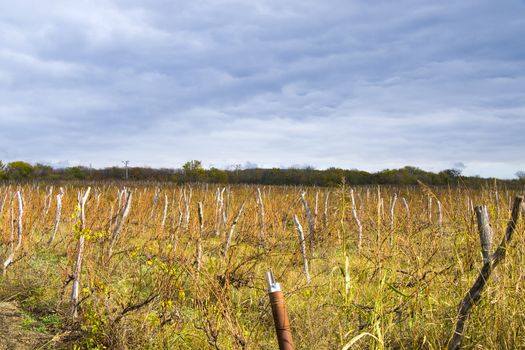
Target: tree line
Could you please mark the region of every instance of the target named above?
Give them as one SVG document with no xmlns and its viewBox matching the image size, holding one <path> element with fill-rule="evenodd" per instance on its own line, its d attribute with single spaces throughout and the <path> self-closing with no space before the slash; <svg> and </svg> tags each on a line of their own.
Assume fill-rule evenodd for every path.
<svg viewBox="0 0 525 350">
<path fill-rule="evenodd" d="M 370 172 L 353 169 L 329 168 L 324 170 L 320 170 L 309 167 L 303 168 L 262 168 L 244 169 L 238 168 L 231 170 L 213 168 L 205 169 L 200 161 L 193 160 L 186 163 L 180 168 L 166 168 L 128 167 L 128 181 L 153 181 L 183 183 L 205 182 L 209 183 L 238 184 L 333 186 L 341 183 L 343 178 L 347 184 L 360 185 L 415 185 L 419 181 L 429 185 L 441 186 L 448 185 L 463 185 L 471 187 L 480 187 L 495 180 L 494 178 L 484 178 L 477 176 L 463 176 L 460 170 L 454 169 L 448 169 L 435 173 L 411 166 L 407 166 L 397 169 L 387 169 L 376 172 Z M 7 181 L 32 181 L 36 180 L 51 181 L 72 180 L 101 181 L 124 180 L 127 173 L 123 167 L 109 167 L 98 169 L 80 166 L 57 168 L 38 163 L 34 165 L 23 161 L 16 161 L 5 164 L 0 161 L 0 180 Z M 517 188 L 525 185 L 525 174 L 518 172 L 516 179 L 499 181 L 512 188 Z"/>
</svg>

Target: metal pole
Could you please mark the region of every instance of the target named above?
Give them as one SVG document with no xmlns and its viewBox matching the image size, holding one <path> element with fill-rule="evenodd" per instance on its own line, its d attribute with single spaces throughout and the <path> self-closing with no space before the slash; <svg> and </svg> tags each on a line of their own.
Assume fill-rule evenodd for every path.
<svg viewBox="0 0 525 350">
<path fill-rule="evenodd" d="M 281 290 L 280 284 L 275 281 L 273 274 L 270 270 L 267 274 L 268 289 L 270 301 L 279 347 L 280 350 L 293 350 L 294 348 L 291 331 L 283 294 Z"/>
<path fill-rule="evenodd" d="M 125 160 L 127 161 L 122 161 L 122 162 L 125 166 L 125 179 L 128 180 L 128 168 L 129 160 Z"/>
</svg>

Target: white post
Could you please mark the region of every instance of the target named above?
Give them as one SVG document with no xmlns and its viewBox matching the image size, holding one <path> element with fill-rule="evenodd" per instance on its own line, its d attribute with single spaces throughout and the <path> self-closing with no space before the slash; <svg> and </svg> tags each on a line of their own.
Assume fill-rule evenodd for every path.
<svg viewBox="0 0 525 350">
<path fill-rule="evenodd" d="M 85 229 L 85 205 L 87 201 L 91 188 L 88 187 L 85 194 L 79 198 L 81 198 L 79 202 L 80 210 L 80 234 L 78 247 L 77 254 L 73 276 L 73 284 L 70 303 L 73 320 L 77 317 L 78 300 L 79 294 L 81 269 L 84 249 L 85 241 L 85 237 L 83 233 Z"/>
<path fill-rule="evenodd" d="M 243 202 L 234 220 L 230 229 L 229 234 L 227 238 L 223 254 L 224 257 L 228 256 L 227 255 L 227 253 L 231 244 L 231 242 L 234 232 L 235 228 L 242 213 L 244 209 L 244 204 Z"/>
<path fill-rule="evenodd" d="M 350 192 L 351 199 L 352 205 L 352 210 L 353 216 L 357 224 L 358 228 L 358 250 L 360 250 L 362 246 L 362 225 L 358 217 L 357 210 L 355 202 L 353 189 L 351 189 Z"/>
<path fill-rule="evenodd" d="M 118 213 L 117 214 L 117 215 L 115 227 L 113 231 L 109 247 L 108 248 L 107 257 L 111 257 L 112 252 L 114 245 L 117 241 L 119 237 L 119 234 L 125 220 L 129 214 L 130 208 L 131 208 L 132 196 L 132 192 L 130 191 L 127 196 L 123 211 L 119 220 Z"/>
<path fill-rule="evenodd" d="M 397 194 L 394 194 L 390 209 L 390 226 L 392 231 L 394 230 L 395 224 L 395 208 L 397 200 Z"/>
<path fill-rule="evenodd" d="M 310 282 L 310 276 L 309 271 L 308 262 L 306 254 L 305 242 L 303 229 L 296 215 L 294 213 L 294 221 L 297 231 L 299 238 L 300 248 L 303 260 L 303 267 L 306 279 L 306 283 L 309 284 Z"/>
<path fill-rule="evenodd" d="M 226 234 L 228 217 L 229 215 L 229 204 L 230 190 L 228 189 L 226 189 L 225 201 L 223 215 L 223 219 L 224 235 Z"/>
<path fill-rule="evenodd" d="M 17 191 L 16 196 L 17 196 L 18 206 L 18 221 L 17 219 L 18 227 L 17 231 L 18 235 L 18 242 L 15 251 L 19 249 L 22 243 L 22 234 L 23 228 L 22 223 L 22 219 L 24 211 L 24 203 L 23 198 L 20 191 Z"/>
<path fill-rule="evenodd" d="M 12 264 L 14 257 L 15 253 L 14 238 L 14 223 L 13 225 L 14 219 L 14 208 L 13 202 L 14 204 L 14 198 L 11 193 L 11 198 L 10 202 L 11 206 L 10 209 L 10 224 L 11 228 L 10 235 L 10 243 L 9 245 L 10 249 L 10 253 L 6 260 L 4 261 L 3 266 L 3 274 L 5 275 L 7 271 L 7 268 Z"/>
<path fill-rule="evenodd" d="M 312 257 L 314 254 L 314 243 L 315 233 L 314 231 L 312 218 L 310 209 L 309 209 L 305 196 L 306 192 L 303 191 L 301 194 L 301 200 L 305 210 L 308 221 L 309 227 L 309 233 L 310 253 Z"/>
<path fill-rule="evenodd" d="M 442 206 L 440 201 L 438 199 L 437 201 L 438 219 L 438 223 L 439 227 L 442 227 L 443 221 L 442 210 Z"/>
<path fill-rule="evenodd" d="M 165 194 L 165 198 L 163 214 L 163 218 L 161 223 L 161 227 L 164 227 L 165 225 L 166 220 L 167 216 L 168 208 L 168 196 L 166 192 Z"/>
<path fill-rule="evenodd" d="M 261 245 L 264 245 L 265 237 L 265 215 L 263 199 L 261 193 L 260 188 L 257 188 L 257 202 L 259 207 L 260 213 L 260 241 Z"/>
<path fill-rule="evenodd" d="M 428 211 L 428 219 L 430 225 L 432 222 L 432 197 L 430 196 L 428 196 L 428 203 L 427 207 Z"/>
<path fill-rule="evenodd" d="M 61 193 L 56 195 L 56 210 L 55 223 L 52 234 L 50 238 L 47 243 L 48 246 L 50 246 L 54 239 L 59 227 L 61 217 L 62 205 L 63 190 L 61 187 Z"/>
<path fill-rule="evenodd" d="M 406 211 L 407 219 L 409 219 L 410 215 L 409 205 L 408 204 L 405 198 L 406 197 L 402 197 L 402 201 Z"/>
<path fill-rule="evenodd" d="M 313 229 L 315 233 L 317 230 L 318 209 L 319 194 L 319 190 L 316 191 L 315 200 L 314 212 Z"/>
<path fill-rule="evenodd" d="M 327 190 L 325 194 L 324 209 L 324 216 L 323 214 L 324 228 L 326 229 L 328 225 L 328 212 L 329 198 L 330 192 L 328 191 Z"/>
<path fill-rule="evenodd" d="M 490 223 L 488 211 L 486 206 L 478 206 L 474 208 L 476 214 L 482 252 L 483 260 L 484 264 L 490 261 L 492 254 L 492 239 L 493 235 L 492 230 Z"/>
</svg>

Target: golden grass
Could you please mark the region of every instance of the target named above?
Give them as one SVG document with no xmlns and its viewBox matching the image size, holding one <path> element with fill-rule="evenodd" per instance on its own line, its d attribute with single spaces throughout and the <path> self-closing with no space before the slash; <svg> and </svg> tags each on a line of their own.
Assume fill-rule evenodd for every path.
<svg viewBox="0 0 525 350">
<path fill-rule="evenodd" d="M 352 214 L 348 185 L 330 189 L 287 187 L 261 187 L 265 216 L 265 242 L 261 244 L 257 186 L 230 187 L 227 227 L 216 237 L 216 187 L 211 185 L 192 185 L 189 228 L 179 225 L 179 202 L 181 187 L 170 185 L 125 184 L 134 191 L 131 209 L 109 259 L 107 253 L 111 233 L 110 214 L 117 215 L 117 192 L 124 184 L 112 184 L 95 184 L 86 207 L 86 223 L 89 230 L 81 276 L 80 320 L 73 322 L 69 314 L 70 276 L 73 270 L 78 240 L 73 232 L 79 185 L 66 184 L 62 219 L 57 236 L 50 248 L 45 245 L 53 229 L 55 199 L 44 216 L 45 184 L 23 185 L 25 206 L 23 246 L 0 283 L 0 300 L 17 300 L 30 314 L 58 314 L 62 320 L 61 330 L 74 330 L 69 340 L 52 346 L 100 349 L 276 349 L 276 343 L 264 274 L 271 269 L 284 289 L 296 349 L 441 349 L 446 347 L 454 327 L 458 304 L 479 273 L 483 261 L 473 214 L 468 210 L 467 197 L 476 205 L 486 204 L 489 208 L 496 244 L 501 239 L 509 216 L 508 198 L 518 193 L 501 189 L 499 208 L 495 208 L 494 188 L 479 190 L 418 187 L 387 188 L 354 187 L 359 218 L 363 226 L 362 249 L 357 248 L 357 225 Z M 525 284 L 524 225 L 520 221 L 511 249 L 467 323 L 464 347 L 480 349 L 525 347 Z M 9 195 L 17 189 L 4 186 L 0 188 L 1 199 L 6 190 L 9 196 L 0 217 L 1 259 L 7 258 L 11 228 Z M 298 238 L 293 222 L 293 214 L 298 215 L 305 232 L 312 282 L 306 285 Z M 300 196 L 302 190 L 306 190 L 306 199 L 313 216 L 315 196 L 319 190 L 314 252 L 308 250 L 308 223 Z M 203 202 L 202 267 L 198 272 L 195 265 L 196 242 L 199 232 L 197 202 Z M 225 259 L 222 254 L 230 226 L 242 202 L 246 205 L 234 233 L 231 246 Z M 436 205 L 430 223 L 427 209 L 428 195 L 440 200 L 443 207 L 443 227 L 438 226 Z M 396 204 L 394 229 L 390 228 L 389 203 L 394 194 L 406 198 L 410 208 L 410 217 L 399 199 Z M 324 195 L 330 190 L 328 217 L 324 226 Z M 163 227 L 164 193 L 169 197 L 168 216 Z M 378 212 L 378 192 L 383 199 L 384 210 Z M 161 191 L 153 208 L 156 189 Z"/>
</svg>

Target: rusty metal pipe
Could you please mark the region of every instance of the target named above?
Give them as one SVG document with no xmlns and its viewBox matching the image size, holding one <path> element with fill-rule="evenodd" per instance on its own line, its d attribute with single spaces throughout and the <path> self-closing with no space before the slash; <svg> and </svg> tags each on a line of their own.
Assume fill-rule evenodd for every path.
<svg viewBox="0 0 525 350">
<path fill-rule="evenodd" d="M 277 338 L 280 350 L 293 350 L 294 348 L 291 330 L 285 304 L 284 296 L 279 283 L 276 282 L 272 272 L 268 272 L 267 276 L 269 297 L 273 315 Z"/>
</svg>

